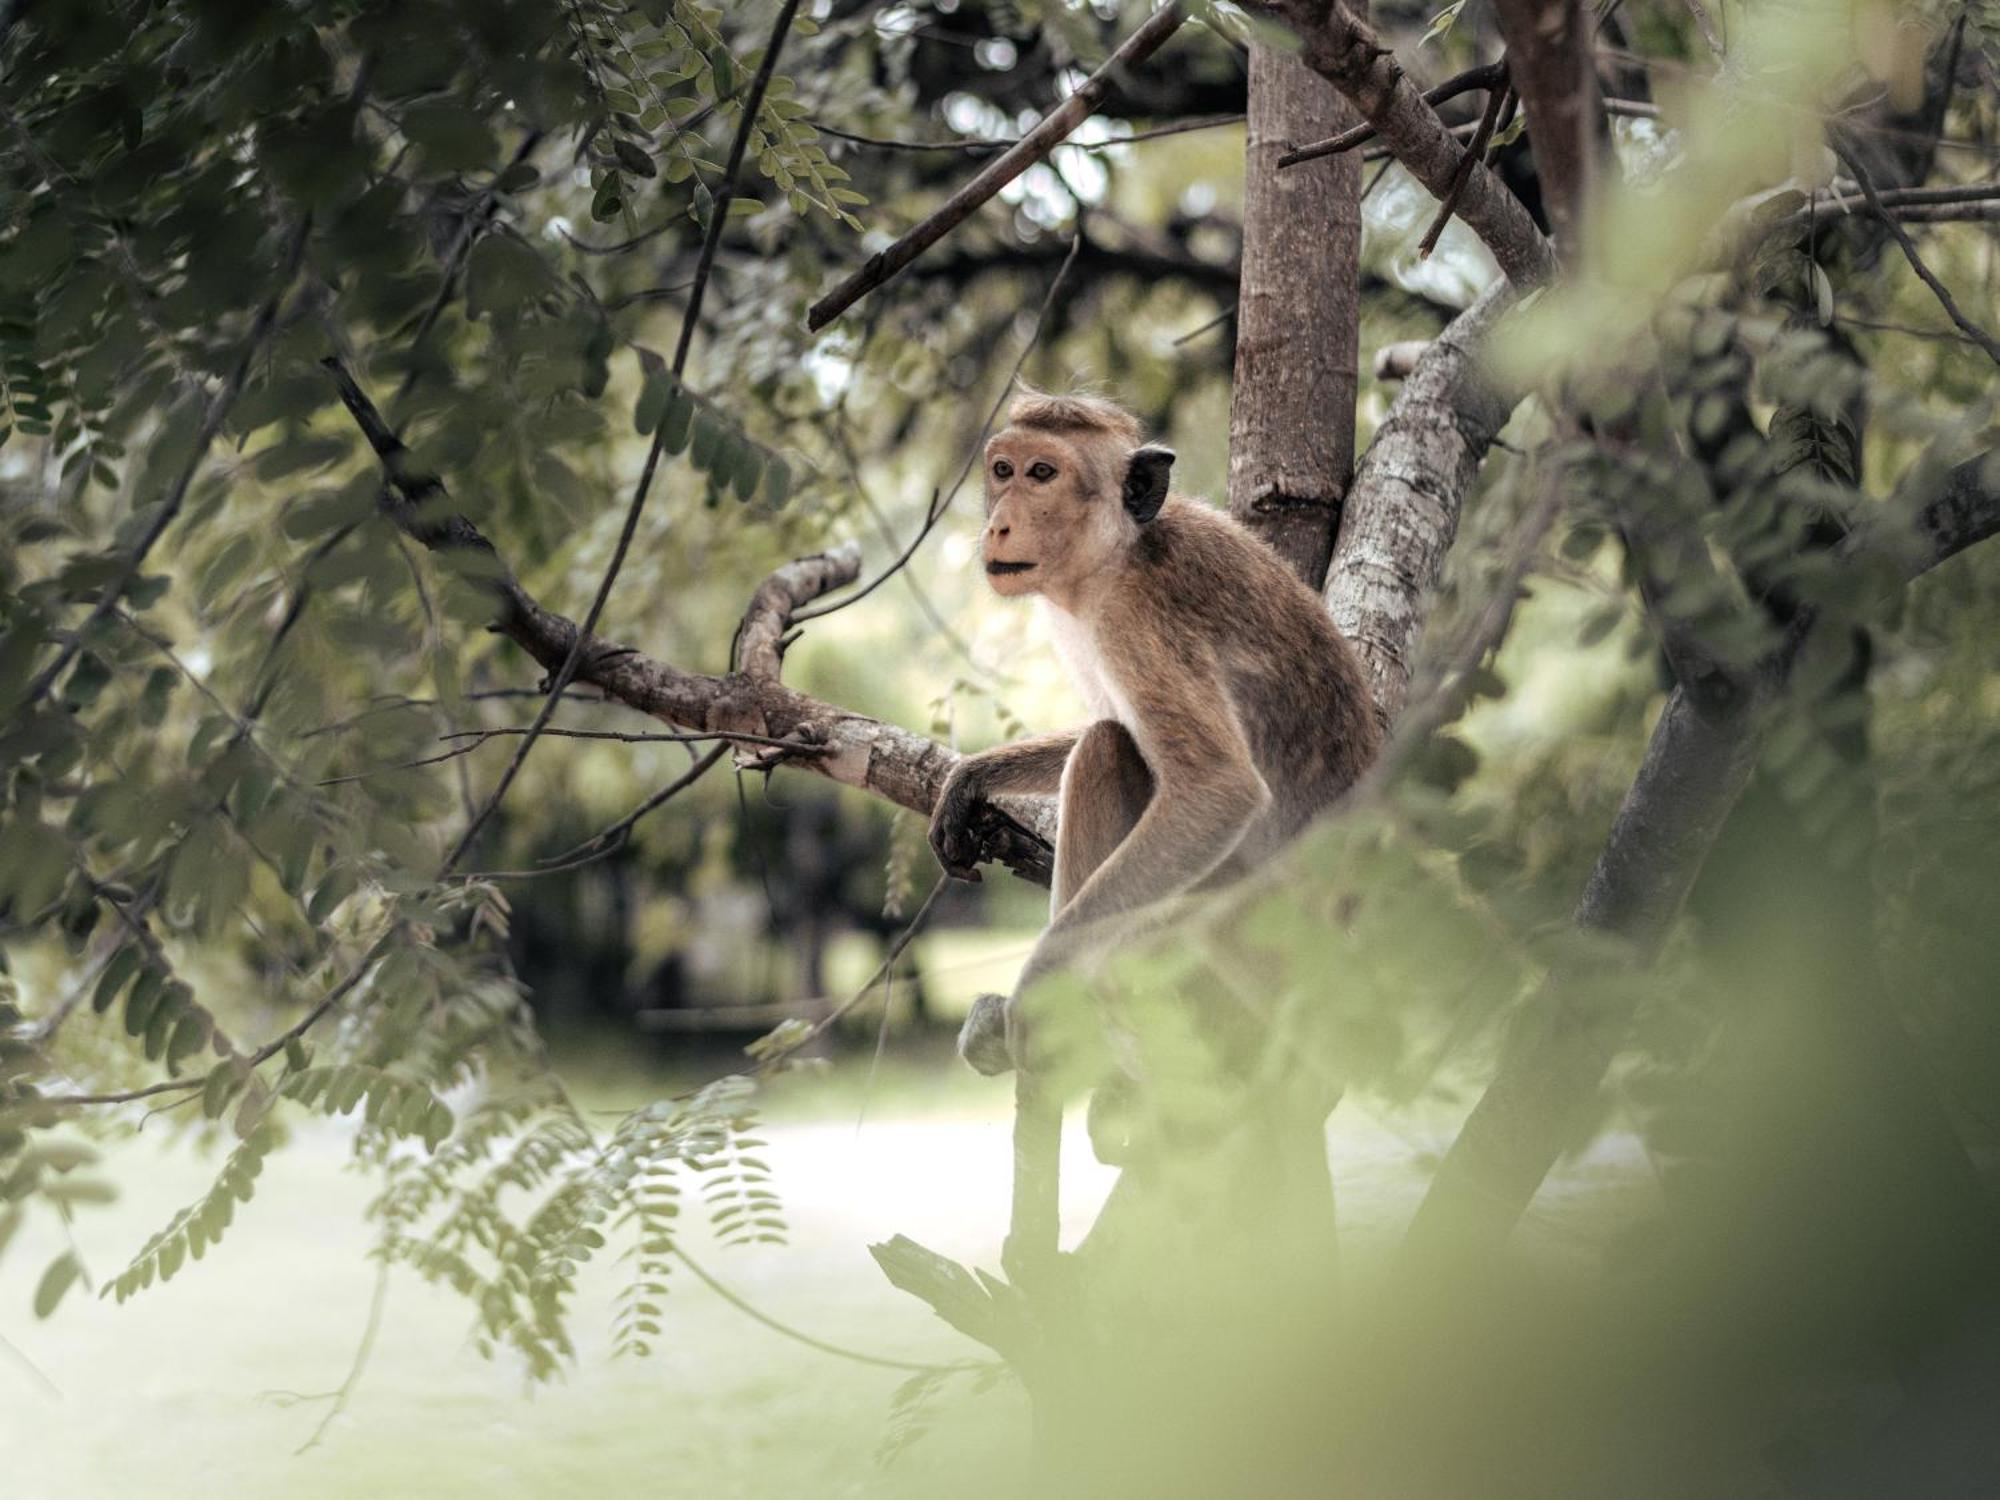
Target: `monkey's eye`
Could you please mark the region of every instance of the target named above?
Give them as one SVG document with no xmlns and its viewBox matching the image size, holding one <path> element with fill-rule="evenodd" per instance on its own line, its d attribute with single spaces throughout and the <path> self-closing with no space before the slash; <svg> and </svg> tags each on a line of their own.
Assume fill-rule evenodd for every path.
<svg viewBox="0 0 2000 1500">
<path fill-rule="evenodd" d="M 1029 477 L 1038 482 L 1046 482 L 1054 477 L 1056 473 L 1054 466 L 1045 461 L 1038 461 L 1029 468 L 1028 473 Z"/>
<path fill-rule="evenodd" d="M 1007 460 L 1001 459 L 995 461 L 992 468 L 992 472 L 996 478 L 1004 480 L 1011 477 L 1014 472 L 1013 465 Z"/>
</svg>

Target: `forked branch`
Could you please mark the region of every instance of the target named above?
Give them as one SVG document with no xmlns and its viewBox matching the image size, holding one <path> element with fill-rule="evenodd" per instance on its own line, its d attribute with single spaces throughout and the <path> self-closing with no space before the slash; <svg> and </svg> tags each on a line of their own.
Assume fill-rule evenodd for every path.
<svg viewBox="0 0 2000 1500">
<path fill-rule="evenodd" d="M 926 815 L 958 756 L 920 734 L 798 694 L 778 678 L 782 647 L 795 610 L 820 594 L 852 582 L 859 572 L 859 551 L 839 549 L 784 566 L 756 591 L 740 632 L 741 666 L 724 676 L 693 673 L 630 648 L 593 637 L 584 641 L 576 677 L 631 708 L 685 729 L 716 733 L 746 733 L 793 744 L 812 752 L 794 758 L 777 748 L 758 755 L 760 766 L 788 762 Z M 519 645 L 547 671 L 558 672 L 578 642 L 578 626 L 534 600 L 476 526 L 450 508 L 449 498 L 436 479 L 411 472 L 409 454 L 343 364 L 331 359 L 325 363 L 350 412 L 382 463 L 389 484 L 383 511 L 400 529 L 434 551 L 455 557 L 495 598 L 494 629 Z M 1040 885 L 1050 880 L 1054 808 L 1023 799 L 1012 817 L 995 810 L 980 831 L 984 854 Z"/>
</svg>

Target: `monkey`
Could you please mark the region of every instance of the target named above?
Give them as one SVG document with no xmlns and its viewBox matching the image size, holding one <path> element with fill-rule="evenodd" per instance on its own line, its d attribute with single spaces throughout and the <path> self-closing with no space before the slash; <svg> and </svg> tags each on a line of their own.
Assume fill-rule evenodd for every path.
<svg viewBox="0 0 2000 1500">
<path fill-rule="evenodd" d="M 1066 966 L 1117 922 L 1184 894 L 1224 885 L 1263 863 L 1354 785 L 1380 749 L 1381 728 L 1363 666 L 1316 594 L 1262 541 L 1218 509 L 1169 490 L 1173 451 L 1144 441 L 1136 418 L 1108 399 L 1028 393 L 1010 407 L 1009 424 L 984 447 L 983 572 L 1000 597 L 1038 596 L 1064 667 L 1095 720 L 1083 729 L 1043 735 L 963 758 L 951 769 L 934 806 L 929 842 L 948 875 L 977 880 L 974 816 L 981 804 L 1004 793 L 1056 793 L 1059 799 L 1050 920 L 1009 997 L 981 996 L 959 1036 L 959 1054 L 980 1073 L 996 1075 L 1026 1063 L 1019 999 L 1039 979 Z"/>
</svg>

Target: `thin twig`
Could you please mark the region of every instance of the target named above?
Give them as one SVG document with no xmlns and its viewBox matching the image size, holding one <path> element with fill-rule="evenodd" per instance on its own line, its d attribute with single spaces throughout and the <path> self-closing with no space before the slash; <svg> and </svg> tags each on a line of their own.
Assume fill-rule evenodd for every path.
<svg viewBox="0 0 2000 1500">
<path fill-rule="evenodd" d="M 425 342 L 449 301 L 459 274 L 498 195 L 500 181 L 516 167 L 525 164 L 544 138 L 544 132 L 537 127 L 527 133 L 506 166 L 495 176 L 463 218 L 446 262 L 439 287 L 410 341 L 408 355 L 411 362 L 389 403 L 391 413 L 399 410 L 421 377 L 422 366 L 416 362 Z"/>
<path fill-rule="evenodd" d="M 700 779 L 728 752 L 728 743 L 721 743 L 695 762 L 690 768 L 617 822 L 607 827 L 575 847 L 551 858 L 547 863 L 551 871 L 570 867 L 585 861 L 577 857 L 594 850 L 589 857 L 593 859 L 622 845 L 635 825 L 646 816 Z"/>
<path fill-rule="evenodd" d="M 890 948 L 886 956 L 871 977 L 849 998 L 836 1006 L 812 1026 L 805 1040 L 809 1041 L 823 1034 L 863 1002 L 888 973 L 910 943 L 921 930 L 933 907 L 949 882 L 949 876 L 940 876 L 923 902 Z"/>
<path fill-rule="evenodd" d="M 1502 113 L 1510 115 L 1518 97 L 1510 84 L 1490 90 L 1477 126 L 1464 152 L 1448 193 L 1419 244 L 1418 259 L 1428 259 L 1455 212 L 1457 204 L 1474 167 L 1485 160 L 1488 145 L 1500 124 Z"/>
<path fill-rule="evenodd" d="M 1236 313 L 1238 304 L 1233 303 L 1189 332 L 1173 339 L 1173 346 L 1177 348 L 1184 346 L 1203 335 L 1227 323 Z"/>
<path fill-rule="evenodd" d="M 359 960 L 300 1020 L 249 1054 L 243 1060 L 253 1070 L 305 1034 L 364 979 L 386 952 L 399 927 L 394 925 L 380 935 Z M 38 1102 L 51 1106 L 86 1106 L 127 1103 L 173 1091 L 194 1092 L 204 1087 L 206 1079 L 199 1077 L 171 1079 L 129 1091 L 83 1095 L 52 1096 Z"/>
<path fill-rule="evenodd" d="M 334 1421 L 343 1413 L 367 1366 L 381 1323 L 386 1299 L 389 1265 L 385 1259 L 379 1266 L 364 1329 L 346 1377 L 338 1388 L 324 1397 L 310 1397 L 301 1399 L 327 1399 L 331 1404 L 319 1423 L 305 1441 L 294 1452 L 294 1456 L 302 1455 L 319 1444 Z"/>
<path fill-rule="evenodd" d="M 817 332 L 862 298 L 891 279 L 932 245 L 956 228 L 1026 169 L 1045 158 L 1050 151 L 1096 110 L 1116 77 L 1156 52 L 1180 28 L 1185 16 L 1179 0 L 1172 0 L 1133 32 L 1091 76 L 1012 147 L 947 200 L 945 204 L 886 249 L 874 255 L 808 310 L 808 328 Z"/>
<path fill-rule="evenodd" d="M 1907 232 L 1885 205 L 1858 153 L 1842 141 L 1838 133 L 1831 133 L 1830 139 L 1867 199 L 1870 207 L 1896 240 L 1910 266 L 1930 290 L 1956 326 L 1983 349 L 1996 364 L 2000 364 L 2000 343 L 1963 313 L 1949 290 L 1925 263 Z"/>
<path fill-rule="evenodd" d="M 441 865 L 440 875 L 449 874 L 471 848 L 479 833 L 506 794 L 579 669 L 636 533 L 664 447 L 665 423 L 654 434 L 611 559 L 568 654 L 551 683 L 544 704 L 492 792 Z M 708 229 L 697 264 L 671 368 L 677 379 L 684 370 L 747 143 L 760 115 L 762 102 L 800 0 L 784 0 L 743 110 L 719 186 L 716 191 Z"/>
<path fill-rule="evenodd" d="M 795 624 L 827 616 L 865 598 L 907 565 L 948 509 L 983 450 L 987 437 L 1018 380 L 1028 358 L 1037 345 L 1060 290 L 1077 259 L 1083 243 L 1083 231 L 1080 225 L 1068 252 L 1062 262 L 1037 313 L 1035 323 L 1007 379 L 967 453 L 956 479 L 948 490 L 934 490 L 923 524 L 900 555 L 874 578 L 853 593 L 816 608 L 800 609 L 791 616 Z"/>
<path fill-rule="evenodd" d="M 539 731 L 543 736 L 614 741 L 629 743 L 680 743 L 687 744 L 723 742 L 724 748 L 731 744 L 758 744 L 797 754 L 824 754 L 824 746 L 738 731 L 679 732 L 650 733 L 590 730 L 545 726 Z M 457 760 L 496 738 L 526 736 L 533 726 L 451 731 L 439 735 L 439 739 L 468 741 L 436 754 L 319 780 L 315 785 L 322 787 L 347 784 L 390 773 L 416 769 Z"/>
<path fill-rule="evenodd" d="M 1462 94 L 1482 90 L 1491 91 L 1504 85 L 1506 80 L 1505 62 L 1495 62 L 1466 70 L 1425 91 L 1422 97 L 1426 103 L 1434 107 Z M 1279 156 L 1276 166 L 1281 169 L 1319 158 L 1342 153 L 1373 139 L 1378 131 L 1372 123 L 1363 123 L 1319 141 L 1292 148 Z"/>
<path fill-rule="evenodd" d="M 676 1243 L 672 1253 L 715 1294 L 738 1311 L 785 1337 L 824 1353 L 859 1363 L 883 1368 L 925 1373 L 944 1373 L 982 1368 L 977 1362 L 938 1364 L 909 1361 L 868 1354 L 812 1336 L 765 1313 L 748 1301 L 726 1287 L 696 1262 Z"/>
<path fill-rule="evenodd" d="M 855 144 L 878 149 L 914 153 L 950 152 L 984 154 L 1008 149 L 1020 145 L 1023 137 L 969 138 L 935 141 L 912 141 L 872 136 L 835 127 L 814 119 L 812 126 L 822 133 Z M 1056 147 L 1096 152 L 1182 134 L 1242 124 L 1246 117 L 1240 113 L 1199 117 L 1100 141 L 1084 142 L 1063 139 Z"/>
</svg>

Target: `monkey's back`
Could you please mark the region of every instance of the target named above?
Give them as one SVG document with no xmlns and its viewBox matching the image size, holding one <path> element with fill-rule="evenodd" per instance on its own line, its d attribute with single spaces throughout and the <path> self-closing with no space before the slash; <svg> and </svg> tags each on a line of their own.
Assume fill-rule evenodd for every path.
<svg viewBox="0 0 2000 1500">
<path fill-rule="evenodd" d="M 1262 837 L 1247 839 L 1244 853 L 1254 860 L 1269 851 L 1247 845 L 1283 842 L 1353 785 L 1380 749 L 1380 730 L 1362 662 L 1332 621 L 1321 598 L 1297 578 L 1274 551 L 1227 515 L 1201 502 L 1175 494 L 1139 535 L 1134 562 L 1154 575 L 1157 586 L 1140 592 L 1158 617 L 1145 623 L 1179 655 L 1212 660 L 1220 671 L 1260 772 L 1274 799 Z"/>
</svg>

